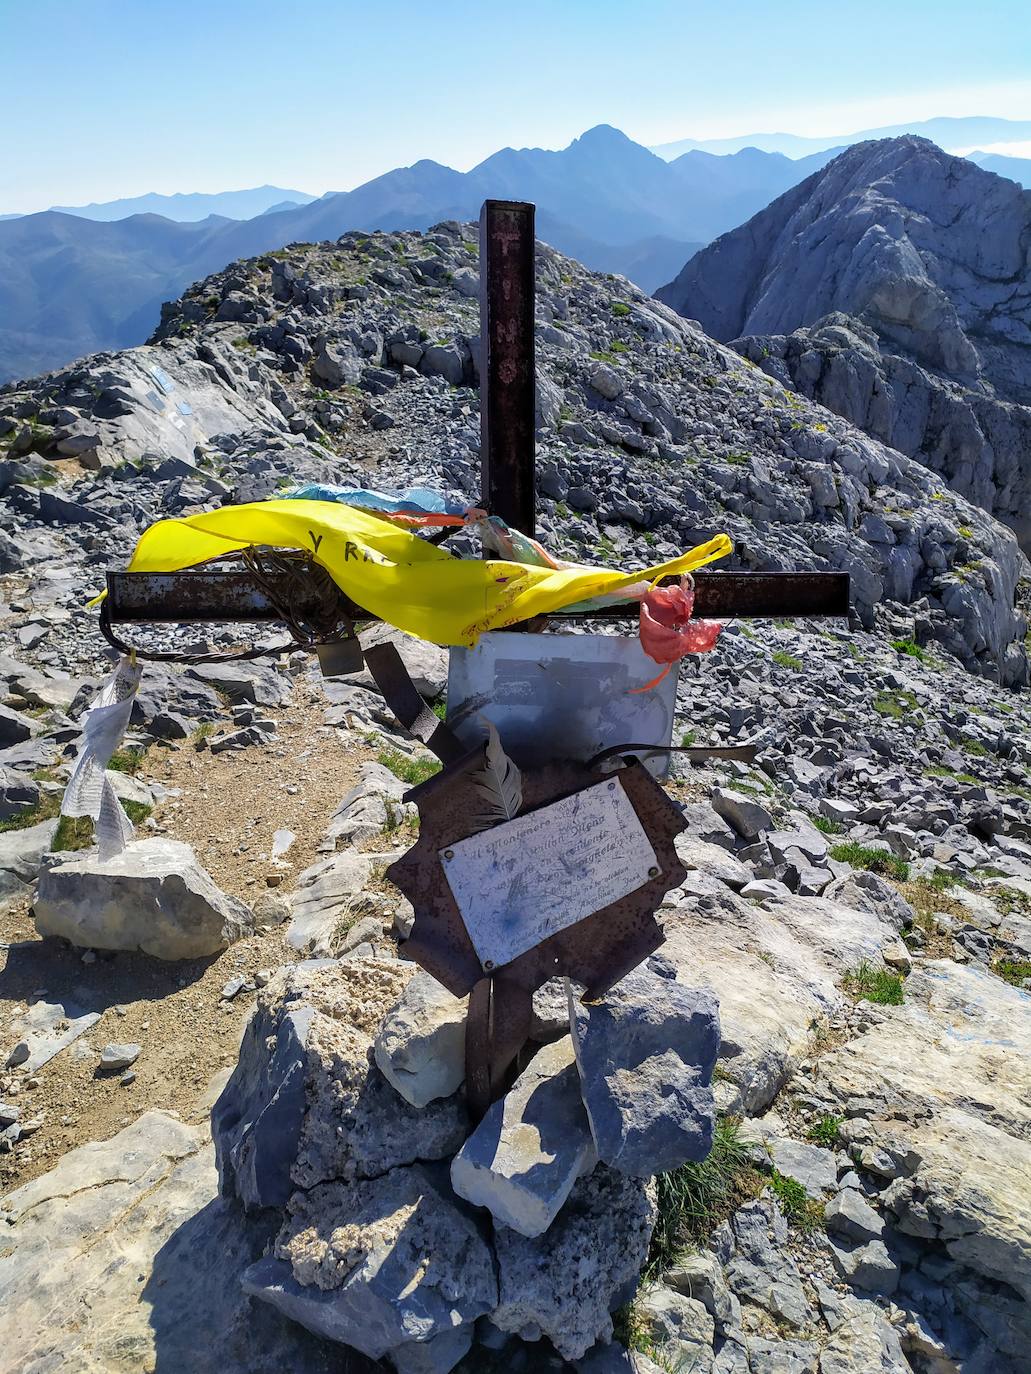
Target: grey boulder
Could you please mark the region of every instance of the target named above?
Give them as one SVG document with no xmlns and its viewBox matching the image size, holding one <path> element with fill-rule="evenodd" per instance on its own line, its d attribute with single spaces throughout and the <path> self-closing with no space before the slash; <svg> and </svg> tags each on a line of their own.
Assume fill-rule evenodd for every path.
<svg viewBox="0 0 1031 1374">
<path fill-rule="evenodd" d="M 497 1300 L 497 1286 L 490 1251 L 474 1220 L 436 1187 L 428 1169 L 415 1166 L 395 1169 L 380 1177 L 348 1184 L 332 1182 L 295 1195 L 273 1254 L 260 1260 L 243 1274 L 244 1291 L 276 1306 L 284 1314 L 324 1338 L 354 1347 L 373 1358 L 391 1357 L 400 1369 L 406 1369 L 405 1355 L 394 1358 L 394 1351 L 412 1344 L 430 1349 L 408 1353 L 432 1357 L 421 1368 L 448 1371 L 471 1345 L 473 1321 L 491 1311 Z M 407 1366 L 412 1371 L 420 1367 L 414 1358 Z M 439 1341 L 444 1351 L 431 1349 Z"/>
<path fill-rule="evenodd" d="M 162 837 L 130 843 L 120 855 L 102 862 L 94 851 L 78 851 L 54 856 L 41 873 L 34 907 L 37 930 L 41 936 L 59 936 L 80 947 L 144 952 L 169 961 L 211 956 L 254 929 L 251 912 L 241 901 L 221 891 L 199 863 L 189 845 Z"/>
<path fill-rule="evenodd" d="M 705 1157 L 712 1145 L 715 1111 L 711 1080 L 720 1043 L 719 1006 L 711 991 L 686 988 L 665 974 L 673 972 L 664 959 L 653 957 L 597 1001 L 587 1004 L 569 995 L 570 1022 L 584 1102 L 600 1159 L 623 1173 L 644 1178 Z"/>
</svg>

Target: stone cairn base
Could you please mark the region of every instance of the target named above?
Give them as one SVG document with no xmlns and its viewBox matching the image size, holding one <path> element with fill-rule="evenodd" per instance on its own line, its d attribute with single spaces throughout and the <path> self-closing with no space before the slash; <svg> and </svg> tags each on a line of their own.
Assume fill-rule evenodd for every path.
<svg viewBox="0 0 1031 1374">
<path fill-rule="evenodd" d="M 243 1289 L 320 1336 L 390 1362 L 402 1374 L 447 1374 L 477 1341 L 496 1349 L 514 1337 L 531 1342 L 546 1336 L 563 1359 L 576 1360 L 612 1334 L 611 1313 L 633 1295 L 655 1222 L 655 1174 L 704 1157 L 711 1145 L 715 1113 L 710 1081 L 719 1045 L 718 1006 L 710 993 L 680 986 L 669 963 L 656 954 L 597 1002 L 585 1006 L 564 979 L 548 984 L 536 995 L 533 1036 L 522 1071 L 510 1090 L 472 1129 L 463 1094 L 466 1005 L 413 965 L 370 957 L 304 963 L 281 970 L 264 991 L 242 1043 L 239 1062 L 211 1116 L 221 1187 L 249 1212 L 275 1208 L 283 1220 L 272 1250 L 242 1274 Z"/>
</svg>

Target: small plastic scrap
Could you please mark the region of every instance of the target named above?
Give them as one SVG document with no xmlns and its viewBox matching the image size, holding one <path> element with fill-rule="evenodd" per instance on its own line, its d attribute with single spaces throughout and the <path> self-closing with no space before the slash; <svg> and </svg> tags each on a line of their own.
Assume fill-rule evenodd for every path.
<svg viewBox="0 0 1031 1374">
<path fill-rule="evenodd" d="M 385 517 L 398 523 L 412 525 L 461 525 L 484 518 L 485 512 L 449 495 L 425 487 L 411 487 L 389 492 L 370 489 L 348 488 L 332 484 L 313 483 L 293 488 L 285 493 L 285 499 L 332 501 Z"/>
<path fill-rule="evenodd" d="M 128 726 L 141 675 L 141 668 L 123 656 L 112 674 L 103 685 L 94 703 L 83 716 L 83 746 L 71 775 L 62 800 L 61 814 L 72 817 L 91 817 L 95 823 L 99 856 L 102 861 L 119 855 L 133 835 L 133 827 L 119 802 L 106 772 L 106 765 L 117 748 Z"/>
</svg>

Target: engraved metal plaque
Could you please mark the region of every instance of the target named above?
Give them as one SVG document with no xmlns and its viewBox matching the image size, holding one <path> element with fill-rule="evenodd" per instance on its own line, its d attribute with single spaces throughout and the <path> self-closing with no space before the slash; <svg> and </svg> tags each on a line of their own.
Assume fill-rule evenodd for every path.
<svg viewBox="0 0 1031 1374">
<path fill-rule="evenodd" d="M 657 855 L 619 778 L 612 778 L 523 816 L 457 842 L 439 852 L 445 875 L 478 957 L 485 968 L 504 966 L 547 938 L 634 892 L 661 874 Z"/>
</svg>

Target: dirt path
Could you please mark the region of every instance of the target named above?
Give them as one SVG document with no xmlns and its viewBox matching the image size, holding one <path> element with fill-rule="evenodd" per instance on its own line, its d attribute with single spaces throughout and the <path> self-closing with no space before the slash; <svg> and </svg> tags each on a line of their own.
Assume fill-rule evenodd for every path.
<svg viewBox="0 0 1031 1374">
<path fill-rule="evenodd" d="M 27 902 L 0 916 L 0 1050 L 5 1056 L 14 1041 L 8 1022 L 40 996 L 103 1012 L 99 1023 L 30 1079 L 0 1070 L 0 1098 L 21 1108 L 23 1122 L 42 1116 L 42 1127 L 12 1153 L 0 1154 L 0 1194 L 50 1169 L 59 1155 L 82 1142 L 106 1138 L 151 1107 L 174 1111 L 188 1121 L 200 1121 L 210 1108 L 212 1079 L 235 1063 L 240 1036 L 253 1004 L 253 992 L 222 1000 L 222 988 L 236 973 L 250 977 L 298 957 L 285 944 L 282 928 L 275 927 L 243 940 L 213 959 L 167 963 L 138 954 L 97 952 L 95 958 L 60 941 L 38 939 Z M 321 722 L 325 701 L 317 685 L 303 678 L 296 686 L 293 703 L 271 713 L 280 726 L 271 746 L 215 754 L 191 741 L 149 749 L 137 776 L 180 791 L 157 806 L 152 819 L 160 832 L 193 845 L 202 864 L 225 890 L 251 903 L 269 890 L 269 876 L 283 892 L 312 860 L 329 816 L 373 751 L 344 739 Z M 142 1048 L 131 1085 L 98 1072 L 99 1052 L 107 1042 L 137 1042 Z M 287 828 L 297 835 L 282 868 L 271 863 L 273 832 Z M 138 834 L 151 833 L 145 822 Z"/>
</svg>

